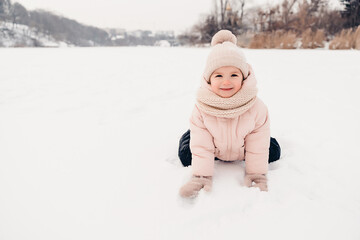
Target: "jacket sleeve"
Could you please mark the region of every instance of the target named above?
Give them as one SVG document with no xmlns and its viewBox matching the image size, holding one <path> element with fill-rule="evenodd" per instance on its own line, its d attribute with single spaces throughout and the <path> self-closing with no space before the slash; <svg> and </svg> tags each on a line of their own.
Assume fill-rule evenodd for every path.
<svg viewBox="0 0 360 240">
<path fill-rule="evenodd" d="M 255 115 L 255 125 L 254 130 L 245 137 L 245 151 L 246 173 L 249 174 L 266 174 L 268 170 L 268 162 L 270 142 L 270 123 L 268 111 L 267 107 L 262 103 L 258 109 Z"/>
<path fill-rule="evenodd" d="M 202 116 L 197 106 L 195 106 L 190 119 L 190 147 L 192 154 L 192 169 L 193 175 L 206 176 L 212 176 L 214 169 L 214 157 L 215 147 L 213 141 L 213 137 L 208 130 L 204 124 Z"/>
</svg>

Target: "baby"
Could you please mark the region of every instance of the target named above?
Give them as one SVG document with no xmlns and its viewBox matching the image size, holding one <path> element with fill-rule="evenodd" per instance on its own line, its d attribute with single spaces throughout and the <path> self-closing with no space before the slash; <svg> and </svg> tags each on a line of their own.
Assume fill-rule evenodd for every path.
<svg viewBox="0 0 360 240">
<path fill-rule="evenodd" d="M 256 79 L 251 67 L 246 61 L 244 54 L 236 45 L 237 39 L 229 30 L 221 30 L 213 36 L 211 43 L 212 49 L 208 57 L 200 88 L 197 93 L 197 101 L 190 119 L 190 129 L 180 138 L 179 151 L 179 158 L 184 166 L 192 165 L 192 178 L 180 190 L 180 195 L 184 197 L 194 197 L 203 188 L 206 192 L 211 190 L 215 160 L 231 161 L 238 160 L 245 160 L 245 185 L 249 187 L 258 187 L 262 191 L 267 191 L 267 181 L 266 174 L 268 170 L 268 163 L 278 160 L 280 156 L 280 147 L 276 140 L 270 137 L 270 124 L 267 106 L 257 97 Z"/>
</svg>

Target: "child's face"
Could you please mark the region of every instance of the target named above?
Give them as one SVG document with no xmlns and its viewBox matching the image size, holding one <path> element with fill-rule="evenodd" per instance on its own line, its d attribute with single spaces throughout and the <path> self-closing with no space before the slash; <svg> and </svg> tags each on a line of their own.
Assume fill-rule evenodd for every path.
<svg viewBox="0 0 360 240">
<path fill-rule="evenodd" d="M 226 67 L 222 67 L 215 70 L 210 77 L 210 83 L 212 91 L 221 97 L 226 98 L 228 98 L 232 96 L 240 90 L 242 85 L 243 76 L 241 72 L 238 68 L 231 66 L 224 66 Z"/>
</svg>

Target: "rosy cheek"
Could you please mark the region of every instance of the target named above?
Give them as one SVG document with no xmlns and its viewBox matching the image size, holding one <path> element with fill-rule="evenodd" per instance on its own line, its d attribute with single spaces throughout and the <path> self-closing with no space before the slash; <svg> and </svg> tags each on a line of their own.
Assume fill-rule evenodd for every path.
<svg viewBox="0 0 360 240">
<path fill-rule="evenodd" d="M 218 84 L 214 83 L 212 85 L 211 83 L 211 88 L 213 92 L 217 92 L 219 88 Z"/>
</svg>

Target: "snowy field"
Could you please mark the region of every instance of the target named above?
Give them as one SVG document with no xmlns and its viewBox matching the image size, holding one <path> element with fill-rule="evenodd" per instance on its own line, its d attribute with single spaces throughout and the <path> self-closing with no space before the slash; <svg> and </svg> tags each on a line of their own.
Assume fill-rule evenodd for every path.
<svg viewBox="0 0 360 240">
<path fill-rule="evenodd" d="M 183 200 L 178 195 L 178 190 L 190 177 L 191 169 L 182 167 L 177 157 L 178 140 L 189 127 L 188 121 L 195 101 L 195 95 L 209 49 L 173 48 L 139 48 L 71 48 L 49 49 L 0 49 L 0 240 L 121 239 L 181 240 L 280 239 L 318 240 L 325 239 L 360 240 L 360 126 L 360 67 L 360 51 L 293 50 L 245 50 L 248 60 L 252 65 L 258 80 L 259 96 L 268 106 L 271 120 L 271 135 L 277 139 L 282 147 L 282 158 L 269 166 L 269 193 L 243 187 L 244 166 L 242 162 L 229 163 L 217 162 L 212 193 L 201 193 L 196 200 Z"/>
</svg>

